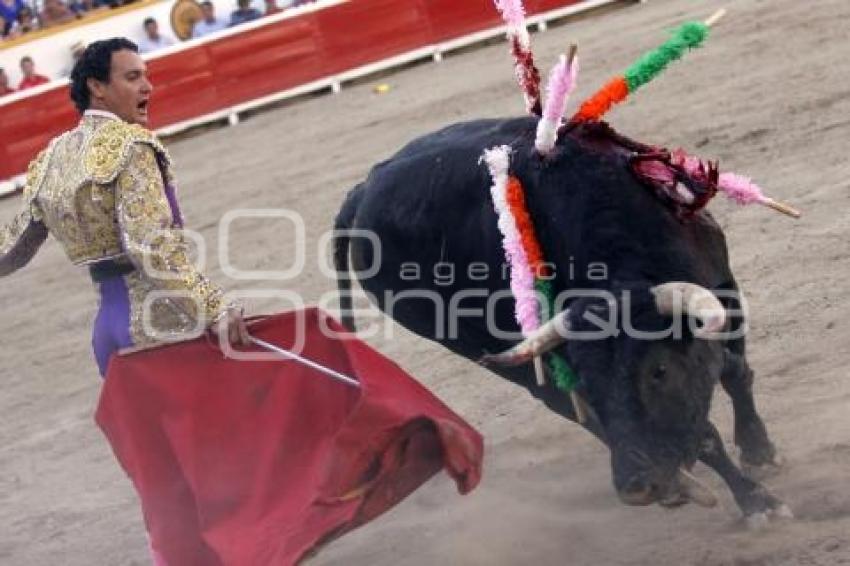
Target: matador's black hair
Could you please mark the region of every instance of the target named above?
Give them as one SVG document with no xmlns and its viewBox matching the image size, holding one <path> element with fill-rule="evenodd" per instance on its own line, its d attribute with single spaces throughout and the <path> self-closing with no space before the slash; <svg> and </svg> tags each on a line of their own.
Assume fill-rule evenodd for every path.
<svg viewBox="0 0 850 566">
<path fill-rule="evenodd" d="M 90 93 L 87 82 L 90 77 L 104 83 L 108 83 L 110 79 L 110 73 L 112 54 L 122 50 L 128 50 L 138 53 L 138 48 L 136 44 L 125 38 L 113 38 L 108 40 L 96 41 L 89 45 L 74 66 L 71 75 L 70 97 L 81 114 L 90 107 Z"/>
</svg>

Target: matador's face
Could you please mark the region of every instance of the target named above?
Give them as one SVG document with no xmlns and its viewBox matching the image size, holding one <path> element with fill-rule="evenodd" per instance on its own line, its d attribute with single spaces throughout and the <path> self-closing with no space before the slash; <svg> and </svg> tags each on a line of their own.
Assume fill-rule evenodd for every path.
<svg viewBox="0 0 850 566">
<path fill-rule="evenodd" d="M 97 106 L 113 113 L 126 122 L 134 124 L 146 125 L 148 121 L 148 107 L 153 88 L 147 76 L 147 69 L 145 63 L 138 54 L 130 50 L 121 50 L 112 54 L 109 82 L 105 83 L 91 79 L 89 85 L 93 97 L 98 101 Z"/>
</svg>

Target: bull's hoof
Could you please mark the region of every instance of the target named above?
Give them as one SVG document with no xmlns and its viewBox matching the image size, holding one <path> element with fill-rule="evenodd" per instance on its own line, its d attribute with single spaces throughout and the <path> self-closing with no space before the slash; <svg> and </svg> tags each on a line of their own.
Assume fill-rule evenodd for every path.
<svg viewBox="0 0 850 566">
<path fill-rule="evenodd" d="M 749 530 L 759 530 L 772 521 L 793 519 L 794 516 L 790 508 L 783 502 L 774 496 L 766 489 L 762 486 L 759 486 L 748 494 L 740 498 L 738 502 L 744 514 L 745 521 Z"/>
<path fill-rule="evenodd" d="M 793 511 L 784 503 L 765 512 L 758 512 L 745 516 L 745 522 L 748 530 L 756 532 L 764 530 L 773 522 L 785 520 L 790 520 L 794 519 Z"/>
</svg>

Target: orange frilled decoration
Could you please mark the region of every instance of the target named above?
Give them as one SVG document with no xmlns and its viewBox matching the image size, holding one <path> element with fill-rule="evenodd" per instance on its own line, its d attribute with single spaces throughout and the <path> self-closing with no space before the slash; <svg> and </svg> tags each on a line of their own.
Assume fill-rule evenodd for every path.
<svg viewBox="0 0 850 566">
<path fill-rule="evenodd" d="M 610 81 L 591 98 L 585 101 L 573 118 L 573 121 L 594 121 L 598 120 L 606 113 L 610 110 L 612 106 L 626 99 L 629 93 L 629 87 L 624 77 L 616 77 Z"/>
<path fill-rule="evenodd" d="M 529 212 L 526 205 L 524 191 L 521 183 L 515 176 L 509 176 L 506 193 L 506 201 L 515 220 L 524 250 L 530 267 L 534 273 L 535 277 L 539 279 L 549 274 L 541 247 L 536 237 L 534 226 Z"/>
</svg>

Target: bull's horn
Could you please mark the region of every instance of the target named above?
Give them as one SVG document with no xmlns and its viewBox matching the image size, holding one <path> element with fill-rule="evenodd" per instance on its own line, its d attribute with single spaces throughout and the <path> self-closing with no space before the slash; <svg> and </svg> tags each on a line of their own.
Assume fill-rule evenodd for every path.
<svg viewBox="0 0 850 566">
<path fill-rule="evenodd" d="M 678 481 L 683 490 L 684 494 L 693 502 L 703 507 L 715 507 L 718 503 L 718 499 L 713 490 L 705 485 L 692 474 L 683 468 L 680 468 L 678 472 Z"/>
<path fill-rule="evenodd" d="M 665 315 L 688 314 L 695 316 L 702 323 L 702 327 L 696 334 L 701 336 L 722 330 L 726 322 L 726 310 L 714 294 L 705 288 L 695 284 L 686 282 L 670 282 L 653 287 L 651 291 L 655 297 L 656 305 L 658 312 Z"/>
<path fill-rule="evenodd" d="M 570 397 L 574 410 L 577 423 L 583 426 L 587 424 L 588 419 L 592 409 L 590 406 L 578 392 L 573 389 L 570 392 Z"/>
<path fill-rule="evenodd" d="M 545 386 L 546 380 L 545 369 L 542 357 L 538 356 L 533 358 L 533 363 L 537 386 L 541 387 Z"/>
<path fill-rule="evenodd" d="M 540 356 L 550 351 L 562 343 L 566 341 L 566 335 L 569 330 L 569 310 L 565 310 L 557 315 L 528 336 L 522 342 L 510 349 L 500 353 L 487 355 L 481 358 L 480 363 L 487 365 L 501 365 L 514 366 L 521 365 L 530 361 L 535 357 Z"/>
</svg>

